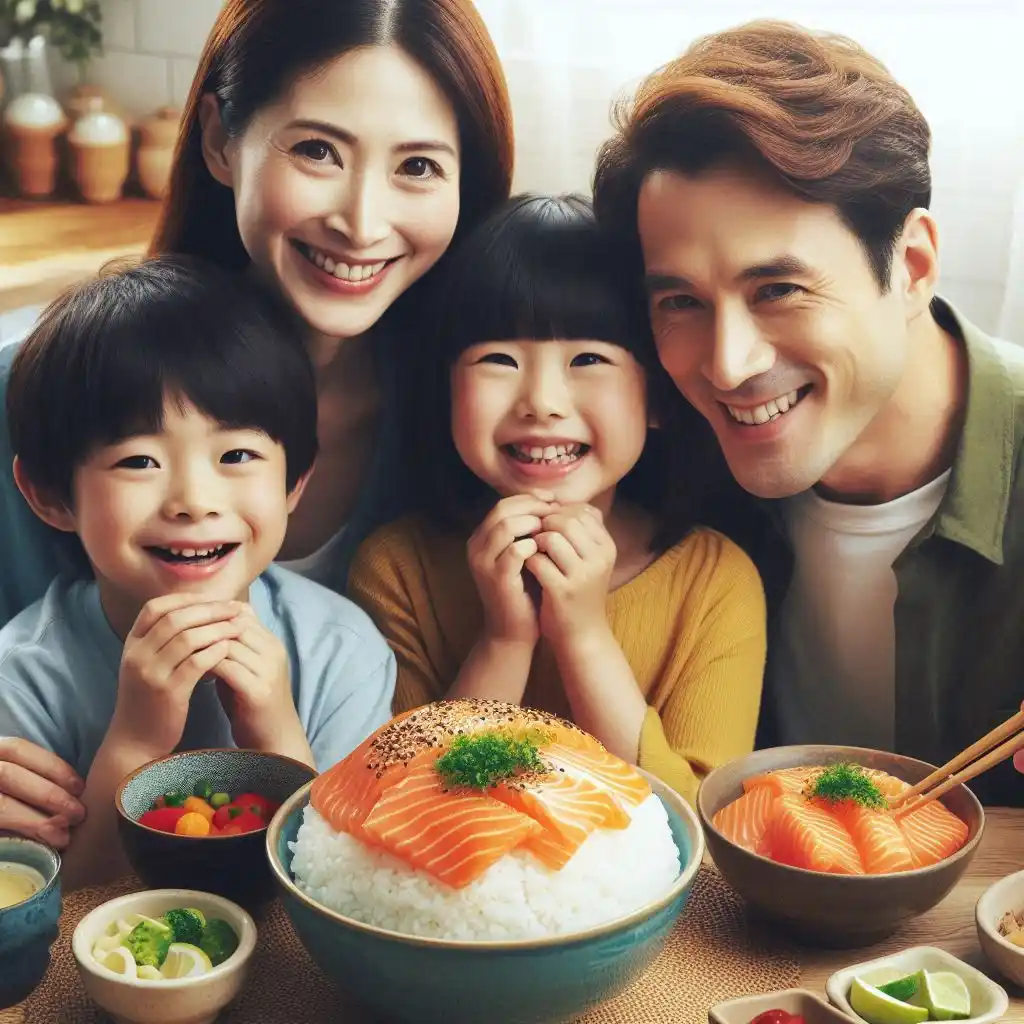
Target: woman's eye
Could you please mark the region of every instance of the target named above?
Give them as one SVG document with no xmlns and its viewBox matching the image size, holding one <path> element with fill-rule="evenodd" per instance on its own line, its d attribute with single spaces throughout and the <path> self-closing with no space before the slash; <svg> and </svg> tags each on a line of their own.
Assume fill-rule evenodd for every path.
<svg viewBox="0 0 1024 1024">
<path fill-rule="evenodd" d="M 658 300 L 655 307 L 662 312 L 677 312 L 699 308 L 699 302 L 691 295 L 680 294 L 667 296 Z"/>
<path fill-rule="evenodd" d="M 592 366 L 610 362 L 603 356 L 596 353 L 589 352 L 577 355 L 572 359 L 570 365 L 574 367 Z"/>
<path fill-rule="evenodd" d="M 333 159 L 338 163 L 333 147 L 327 142 L 316 139 L 310 139 L 297 144 L 293 149 L 296 154 L 315 163 L 325 163 Z"/>
<path fill-rule="evenodd" d="M 506 353 L 495 352 L 485 354 L 478 359 L 476 363 L 483 364 L 488 364 L 505 366 L 517 368 L 516 360 L 510 355 Z"/>
<path fill-rule="evenodd" d="M 431 178 L 444 176 L 441 167 L 435 161 L 425 157 L 411 157 L 403 162 L 400 169 L 402 173 L 411 178 L 426 180 Z"/>
<path fill-rule="evenodd" d="M 780 282 L 765 285 L 757 289 L 756 296 L 758 300 L 769 301 L 776 301 L 790 297 L 801 290 L 797 285 L 790 283 Z"/>
<path fill-rule="evenodd" d="M 235 449 L 225 453 L 220 460 L 224 464 L 241 464 L 258 459 L 260 456 L 256 453 L 250 450 L 242 449 Z"/>
<path fill-rule="evenodd" d="M 155 460 L 151 457 L 143 455 L 134 455 L 123 458 L 116 463 L 116 468 L 121 468 L 137 470 L 159 468 Z"/>
</svg>

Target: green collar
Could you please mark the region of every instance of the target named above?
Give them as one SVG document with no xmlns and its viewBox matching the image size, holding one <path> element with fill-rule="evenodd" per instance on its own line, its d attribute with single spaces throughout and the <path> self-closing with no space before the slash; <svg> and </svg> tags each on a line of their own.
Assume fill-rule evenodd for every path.
<svg viewBox="0 0 1024 1024">
<path fill-rule="evenodd" d="M 936 299 L 932 310 L 939 325 L 965 344 L 968 358 L 968 395 L 963 431 L 953 462 L 949 484 L 936 516 L 927 531 L 968 547 L 995 564 L 1003 563 L 1003 535 L 1012 488 L 1015 439 L 1015 389 L 1005 362 L 992 339 L 968 322 L 943 300 Z"/>
</svg>

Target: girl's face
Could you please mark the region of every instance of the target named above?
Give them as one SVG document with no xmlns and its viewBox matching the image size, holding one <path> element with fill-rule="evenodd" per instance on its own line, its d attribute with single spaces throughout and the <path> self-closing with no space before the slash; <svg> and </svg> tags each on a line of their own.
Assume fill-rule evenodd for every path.
<svg viewBox="0 0 1024 1024">
<path fill-rule="evenodd" d="M 523 340 L 480 343 L 464 351 L 451 370 L 453 441 L 462 460 L 473 473 L 503 496 L 541 489 L 553 492 L 560 503 L 591 503 L 608 513 L 618 484 L 637 463 L 644 447 L 648 425 L 645 372 L 630 352 L 612 343 L 587 340 Z"/>
<path fill-rule="evenodd" d="M 224 143 L 221 160 L 207 158 L 212 173 L 234 189 L 239 233 L 257 271 L 277 286 L 315 332 L 328 337 L 350 338 L 366 332 L 401 294 L 436 263 L 450 243 L 459 217 L 460 144 L 455 112 L 429 74 L 400 48 L 391 45 L 352 50 L 295 84 L 280 100 L 258 112 L 242 136 Z"/>
</svg>

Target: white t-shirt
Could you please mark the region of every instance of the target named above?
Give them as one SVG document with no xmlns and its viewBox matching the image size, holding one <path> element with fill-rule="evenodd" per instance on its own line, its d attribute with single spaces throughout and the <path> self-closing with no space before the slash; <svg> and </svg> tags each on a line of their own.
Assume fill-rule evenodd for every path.
<svg viewBox="0 0 1024 1024">
<path fill-rule="evenodd" d="M 882 505 L 851 505 L 826 501 L 811 490 L 783 502 L 783 512 L 794 556 L 793 577 L 781 610 L 772 659 L 772 688 L 782 743 L 846 744 L 893 750 L 895 722 L 895 661 L 894 606 L 898 589 L 892 564 L 940 506 L 949 478 L 948 472 L 918 490 Z"/>
</svg>

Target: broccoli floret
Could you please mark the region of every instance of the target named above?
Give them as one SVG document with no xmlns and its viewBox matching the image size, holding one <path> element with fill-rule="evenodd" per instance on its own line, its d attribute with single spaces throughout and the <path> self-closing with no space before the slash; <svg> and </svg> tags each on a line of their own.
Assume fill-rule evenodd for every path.
<svg viewBox="0 0 1024 1024">
<path fill-rule="evenodd" d="M 189 908 L 177 908 L 167 911 L 163 916 L 163 920 L 173 931 L 173 941 L 198 946 L 201 940 L 205 919 L 200 911 Z"/>
<path fill-rule="evenodd" d="M 148 965 L 157 968 L 161 967 L 174 940 L 174 933 L 169 925 L 161 921 L 145 920 L 138 923 L 123 942 L 132 954 L 138 966 Z"/>
<path fill-rule="evenodd" d="M 193 795 L 209 802 L 211 796 L 215 792 L 211 783 L 207 780 L 200 780 L 193 786 Z"/>
<path fill-rule="evenodd" d="M 199 946 L 209 957 L 213 966 L 217 966 L 233 954 L 238 947 L 238 937 L 228 923 L 221 919 L 210 919 L 205 926 Z"/>
</svg>

